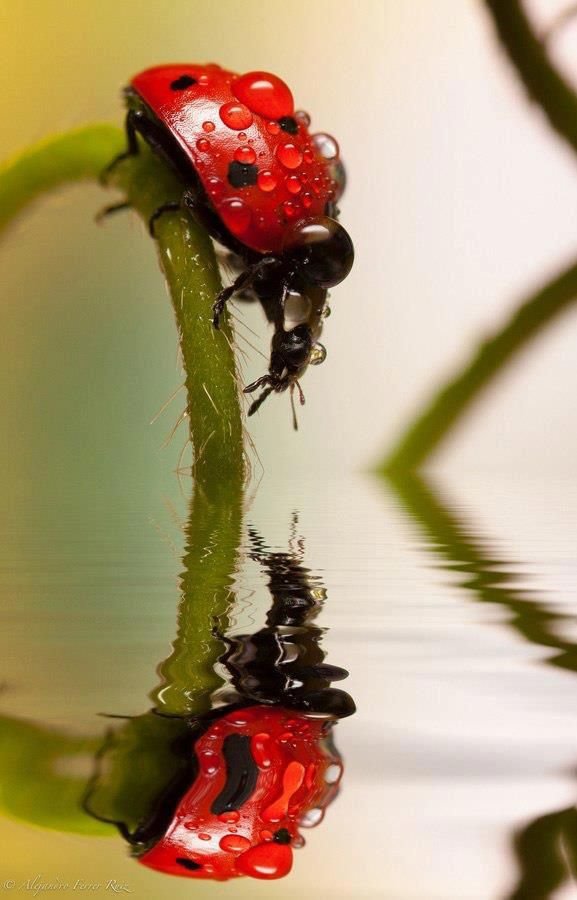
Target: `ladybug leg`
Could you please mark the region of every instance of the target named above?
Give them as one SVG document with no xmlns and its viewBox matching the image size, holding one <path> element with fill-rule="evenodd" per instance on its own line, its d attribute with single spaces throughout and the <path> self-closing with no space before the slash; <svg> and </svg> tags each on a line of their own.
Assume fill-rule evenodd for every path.
<svg viewBox="0 0 577 900">
<path fill-rule="evenodd" d="M 144 118 L 143 114 L 131 109 L 127 114 L 125 121 L 125 130 L 127 141 L 127 149 L 123 152 L 115 157 L 102 172 L 100 178 L 101 183 L 106 184 L 107 177 L 119 163 L 128 158 L 137 155 L 139 151 L 137 135 L 139 122 Z"/>
<path fill-rule="evenodd" d="M 275 257 L 269 256 L 265 256 L 246 268 L 243 272 L 241 272 L 231 285 L 221 291 L 216 298 L 213 305 L 213 325 L 217 330 L 219 327 L 219 321 L 227 302 L 235 293 L 248 287 L 253 284 L 254 280 L 268 267 L 278 265 L 279 260 Z"/>
<path fill-rule="evenodd" d="M 155 223 L 165 212 L 179 211 L 182 207 L 180 201 L 173 201 L 163 204 L 154 211 L 150 217 L 148 223 L 149 232 L 151 237 L 155 238 Z"/>
</svg>

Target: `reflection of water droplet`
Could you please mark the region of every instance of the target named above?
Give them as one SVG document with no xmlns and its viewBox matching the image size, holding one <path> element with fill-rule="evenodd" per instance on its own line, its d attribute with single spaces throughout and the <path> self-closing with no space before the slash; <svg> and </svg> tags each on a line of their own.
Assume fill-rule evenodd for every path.
<svg viewBox="0 0 577 900">
<path fill-rule="evenodd" d="M 320 365 L 325 361 L 327 354 L 326 348 L 320 342 L 316 342 L 311 351 L 309 362 L 310 365 Z"/>
<path fill-rule="evenodd" d="M 338 763 L 334 763 L 329 765 L 324 774 L 324 779 L 326 783 L 331 785 L 338 783 L 341 777 L 342 773 L 342 768 Z"/>
<path fill-rule="evenodd" d="M 218 769 L 219 757 L 214 751 L 207 750 L 200 753 L 199 758 L 200 766 L 204 774 L 211 775 L 215 773 Z"/>
<path fill-rule="evenodd" d="M 238 821 L 240 817 L 238 811 L 234 810 L 230 810 L 232 811 L 227 811 L 222 813 L 218 817 L 221 822 L 228 823 L 234 823 Z"/>
<path fill-rule="evenodd" d="M 257 177 L 257 186 L 264 192 L 271 192 L 276 188 L 277 184 L 276 178 L 274 176 L 269 170 L 262 170 Z"/>
<path fill-rule="evenodd" d="M 324 133 L 319 133 L 312 136 L 313 143 L 319 155 L 328 160 L 332 160 L 338 158 L 339 154 L 339 147 L 337 142 L 331 135 Z"/>
<path fill-rule="evenodd" d="M 229 230 L 236 235 L 240 235 L 247 231 L 250 224 L 252 216 L 250 207 L 243 201 L 237 198 L 233 198 L 223 202 L 219 209 L 220 214 Z"/>
<path fill-rule="evenodd" d="M 234 157 L 236 161 L 242 164 L 248 165 L 252 165 L 256 160 L 256 154 L 253 148 L 248 146 L 238 147 L 235 152 Z"/>
<path fill-rule="evenodd" d="M 250 841 L 245 837 L 241 835 L 224 835 L 219 843 L 219 847 L 226 852 L 235 853 L 242 853 L 250 847 Z"/>
<path fill-rule="evenodd" d="M 302 827 L 311 828 L 316 826 L 323 818 L 323 810 L 319 808 L 313 808 L 307 811 L 300 817 L 299 823 Z"/>
<path fill-rule="evenodd" d="M 251 743 L 251 751 L 256 764 L 259 768 L 268 769 L 272 764 L 271 746 L 272 742 L 270 734 L 262 732 L 253 736 Z"/>
<path fill-rule="evenodd" d="M 303 158 L 303 154 L 298 146 L 291 142 L 287 142 L 278 145 L 276 153 L 279 160 L 287 169 L 296 169 L 302 164 Z"/>
<path fill-rule="evenodd" d="M 301 192 L 302 188 L 301 182 L 298 176 L 292 175 L 286 178 L 285 182 L 287 189 L 291 194 L 295 195 Z"/>
<path fill-rule="evenodd" d="M 232 101 L 220 107 L 219 112 L 220 117 L 226 126 L 234 130 L 242 130 L 249 127 L 253 121 L 253 116 L 249 109 L 241 103 Z"/>
<path fill-rule="evenodd" d="M 310 115 L 304 110 L 300 110 L 295 112 L 295 118 L 300 125 L 307 127 L 310 125 L 311 121 Z"/>
<path fill-rule="evenodd" d="M 213 122 L 211 121 L 205 121 L 202 126 L 203 130 L 208 133 L 212 132 L 215 130 L 215 126 Z"/>
</svg>

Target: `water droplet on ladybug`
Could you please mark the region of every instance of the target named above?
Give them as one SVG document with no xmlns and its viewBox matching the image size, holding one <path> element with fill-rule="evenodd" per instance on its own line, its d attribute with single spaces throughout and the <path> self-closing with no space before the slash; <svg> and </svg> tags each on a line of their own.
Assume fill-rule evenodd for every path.
<svg viewBox="0 0 577 900">
<path fill-rule="evenodd" d="M 219 112 L 220 117 L 225 125 L 234 130 L 240 131 L 250 126 L 254 120 L 251 112 L 246 106 L 241 103 L 232 101 L 220 107 Z"/>
<path fill-rule="evenodd" d="M 323 184 L 322 179 L 318 176 L 314 176 L 312 183 L 312 189 L 317 196 L 323 192 Z"/>
<path fill-rule="evenodd" d="M 215 197 L 222 193 L 223 189 L 223 184 L 216 176 L 211 176 L 207 179 L 208 189 L 211 196 Z"/>
<path fill-rule="evenodd" d="M 308 127 L 310 125 L 311 121 L 310 115 L 306 111 L 302 110 L 296 111 L 294 116 L 300 126 Z"/>
<path fill-rule="evenodd" d="M 208 133 L 213 132 L 215 129 L 215 124 L 211 121 L 205 121 L 202 125 L 203 130 Z"/>
<path fill-rule="evenodd" d="M 276 154 L 280 162 L 288 169 L 296 169 L 302 164 L 303 158 L 303 154 L 298 146 L 291 142 L 287 142 L 278 145 L 276 152 Z"/>
<path fill-rule="evenodd" d="M 287 219 L 293 219 L 297 217 L 299 213 L 300 209 L 299 204 L 287 199 L 282 205 L 282 211 L 284 215 Z M 289 740 L 292 736 L 289 732 L 288 734 L 282 735 L 279 740 Z"/>
<path fill-rule="evenodd" d="M 249 840 L 245 837 L 241 835 L 224 835 L 219 843 L 219 847 L 226 852 L 235 853 L 242 853 L 249 849 L 251 845 Z"/>
<path fill-rule="evenodd" d="M 211 839 L 211 835 L 205 832 L 202 832 L 198 833 L 198 838 L 203 841 L 210 841 Z"/>
<path fill-rule="evenodd" d="M 327 348 L 322 344 L 318 342 L 314 344 L 309 360 L 309 366 L 319 366 L 324 362 L 327 357 Z"/>
<path fill-rule="evenodd" d="M 302 196 L 301 200 L 303 207 L 308 208 L 312 205 L 314 198 L 310 192 L 305 192 Z"/>
<path fill-rule="evenodd" d="M 269 121 L 266 126 L 267 131 L 272 135 L 278 135 L 281 129 L 279 123 L 274 121 Z"/>
<path fill-rule="evenodd" d="M 285 182 L 287 189 L 291 194 L 295 195 L 301 192 L 302 188 L 302 184 L 298 176 L 292 175 L 286 178 Z"/>
<path fill-rule="evenodd" d="M 236 161 L 242 164 L 251 165 L 255 163 L 256 159 L 256 154 L 253 148 L 248 146 L 244 146 L 236 149 L 234 156 Z"/>
<path fill-rule="evenodd" d="M 208 151 L 210 148 L 210 142 L 205 138 L 201 138 L 196 142 L 196 146 L 199 151 L 204 152 Z"/>
<path fill-rule="evenodd" d="M 219 208 L 220 215 L 231 232 L 236 235 L 242 235 L 250 226 L 252 215 L 250 207 L 242 200 L 238 198 L 232 198 L 223 202 Z"/>
<path fill-rule="evenodd" d="M 264 192 L 273 192 L 277 185 L 277 181 L 274 175 L 268 170 L 262 170 L 257 177 L 257 186 Z"/>
<path fill-rule="evenodd" d="M 198 76 L 197 80 L 199 84 L 203 85 L 207 85 L 209 81 L 209 77 L 205 74 L 202 74 Z"/>
<path fill-rule="evenodd" d="M 318 154 L 327 160 L 337 159 L 339 155 L 339 147 L 337 142 L 331 135 L 324 133 L 318 133 L 312 136 L 312 141 L 316 149 Z"/>
<path fill-rule="evenodd" d="M 237 136 L 240 141 L 245 141 L 247 136 L 245 132 L 239 132 L 239 134 Z"/>
<path fill-rule="evenodd" d="M 271 841 L 272 841 L 274 836 L 272 831 L 265 829 L 260 832 L 260 836 L 261 840 L 266 842 Z"/>
<path fill-rule="evenodd" d="M 304 847 L 306 842 L 304 836 L 297 834 L 292 837 L 291 842 L 291 846 L 296 849 Z"/>
<path fill-rule="evenodd" d="M 315 158 L 313 152 L 310 148 L 306 148 L 304 151 L 303 155 L 304 161 L 308 164 L 309 164 L 313 163 Z"/>
<path fill-rule="evenodd" d="M 198 825 L 197 821 L 192 820 L 188 820 L 183 823 L 186 830 L 193 831 L 197 829 Z"/>
<path fill-rule="evenodd" d="M 292 115 L 294 108 L 294 103 L 291 91 L 285 83 L 278 76 L 265 72 L 257 71 L 247 73 L 237 78 L 232 85 L 232 91 L 235 97 L 248 107 L 254 113 L 273 120 Z"/>
<path fill-rule="evenodd" d="M 318 808 L 314 808 L 306 811 L 300 818 L 299 823 L 302 827 L 312 828 L 319 824 L 322 819 L 324 814 L 322 809 Z"/>
<path fill-rule="evenodd" d="M 322 316 L 324 319 L 329 318 L 332 312 L 331 307 L 326 303 L 323 309 Z"/>
</svg>

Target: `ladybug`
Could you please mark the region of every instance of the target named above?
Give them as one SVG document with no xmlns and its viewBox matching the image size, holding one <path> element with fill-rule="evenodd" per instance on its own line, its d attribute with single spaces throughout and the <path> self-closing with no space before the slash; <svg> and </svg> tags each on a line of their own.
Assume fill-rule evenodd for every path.
<svg viewBox="0 0 577 900">
<path fill-rule="evenodd" d="M 153 235 L 155 220 L 167 210 L 186 208 L 219 244 L 229 252 L 236 278 L 217 295 L 213 307 L 213 324 L 216 329 L 228 299 L 238 292 L 244 299 L 258 299 L 274 328 L 268 372 L 245 388 L 246 394 L 264 388 L 249 410 L 251 416 L 271 393 L 298 387 L 301 403 L 305 402 L 298 381 L 309 364 L 322 363 L 326 351 L 317 341 L 321 331 L 328 290 L 339 283 L 350 273 L 354 256 L 353 244 L 346 230 L 338 223 L 337 202 L 344 188 L 344 172 L 336 140 L 327 134 L 309 134 L 309 115 L 295 110 L 291 90 L 279 77 L 261 70 L 238 75 L 213 64 L 167 64 L 148 69 L 134 76 L 124 93 L 128 110 L 126 118 L 127 150 L 113 161 L 109 169 L 122 159 L 138 153 L 138 135 L 175 170 L 184 185 L 180 203 L 167 203 L 154 212 L 149 223 Z"/>
<path fill-rule="evenodd" d="M 314 718 L 281 708 L 257 705 L 237 709 L 214 720 L 194 744 L 196 775 L 179 802 L 161 836 L 141 849 L 134 845 L 140 864 L 167 874 L 222 880 L 240 876 L 249 876 L 260 879 L 278 879 L 290 873 L 293 861 L 292 848 L 305 844 L 298 827 L 312 827 L 322 820 L 326 807 L 336 795 L 343 770 L 341 760 L 330 739 L 331 720 Z"/>
</svg>

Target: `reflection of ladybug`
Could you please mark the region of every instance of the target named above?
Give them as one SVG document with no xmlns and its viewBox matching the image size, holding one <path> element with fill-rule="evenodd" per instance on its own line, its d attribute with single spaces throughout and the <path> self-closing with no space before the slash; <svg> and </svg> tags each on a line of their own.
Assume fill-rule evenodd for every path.
<svg viewBox="0 0 577 900">
<path fill-rule="evenodd" d="M 312 717 L 277 707 L 250 706 L 232 711 L 212 722 L 195 743 L 196 773 L 191 785 L 180 801 L 163 836 L 139 856 L 140 863 L 165 873 L 219 879 L 243 875 L 266 879 L 281 878 L 292 868 L 292 847 L 303 845 L 297 826 L 311 826 L 321 819 L 328 804 L 336 794 L 343 765 L 330 740 L 330 720 Z"/>
<path fill-rule="evenodd" d="M 240 77 L 215 65 L 177 64 L 152 67 L 134 77 L 126 90 L 128 150 L 119 159 L 138 152 L 137 133 L 171 164 L 183 181 L 182 203 L 170 203 L 155 212 L 150 225 L 164 210 L 186 207 L 218 242 L 231 251 L 242 266 L 239 276 L 215 299 L 213 321 L 216 328 L 227 300 L 236 292 L 250 290 L 262 303 L 268 318 L 275 326 L 269 372 L 245 389 L 250 392 L 264 385 L 263 395 L 250 407 L 253 412 L 272 391 L 292 390 L 309 363 L 322 361 L 325 349 L 314 344 L 320 331 L 327 289 L 344 280 L 353 263 L 353 245 L 346 231 L 338 224 L 336 202 L 345 183 L 337 142 L 327 134 L 310 135 L 308 114 L 295 112 L 291 91 L 281 79 L 269 73 L 251 72 Z M 301 296 L 300 321 L 286 331 L 284 325 L 285 301 L 290 291 Z"/>
</svg>

